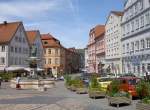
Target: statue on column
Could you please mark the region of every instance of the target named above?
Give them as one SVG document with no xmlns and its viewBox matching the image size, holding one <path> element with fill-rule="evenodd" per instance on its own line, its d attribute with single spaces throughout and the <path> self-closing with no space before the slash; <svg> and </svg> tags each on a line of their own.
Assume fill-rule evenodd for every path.
<svg viewBox="0 0 150 110">
<path fill-rule="evenodd" d="M 31 51 L 31 57 L 36 57 L 37 53 L 37 48 L 35 44 L 33 46 L 32 44 Z"/>
</svg>

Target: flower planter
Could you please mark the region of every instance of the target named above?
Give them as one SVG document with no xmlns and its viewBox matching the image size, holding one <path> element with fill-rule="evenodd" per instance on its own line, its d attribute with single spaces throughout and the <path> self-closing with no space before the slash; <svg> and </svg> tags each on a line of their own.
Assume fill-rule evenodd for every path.
<svg viewBox="0 0 150 110">
<path fill-rule="evenodd" d="M 87 92 L 87 88 L 77 88 L 76 91 L 77 94 L 86 94 Z"/>
<path fill-rule="evenodd" d="M 136 105 L 136 110 L 150 110 L 150 104 L 147 104 L 140 102 L 139 101 Z"/>
<path fill-rule="evenodd" d="M 96 99 L 98 97 L 105 97 L 106 96 L 106 92 L 104 91 L 89 91 L 89 93 L 88 93 L 90 98 L 92 98 Z"/>
<path fill-rule="evenodd" d="M 117 105 L 117 109 L 118 108 L 120 104 L 129 104 L 129 106 L 132 102 L 131 98 L 125 97 L 112 97 L 108 96 L 107 99 L 108 97 L 108 103 L 109 105 L 116 104 Z"/>
<path fill-rule="evenodd" d="M 75 92 L 77 88 L 73 85 L 71 85 L 70 90 L 74 92 Z"/>
</svg>

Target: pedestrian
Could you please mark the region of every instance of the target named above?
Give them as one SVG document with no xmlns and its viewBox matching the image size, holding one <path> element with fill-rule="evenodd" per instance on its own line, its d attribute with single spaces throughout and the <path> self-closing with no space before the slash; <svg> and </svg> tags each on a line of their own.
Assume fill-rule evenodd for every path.
<svg viewBox="0 0 150 110">
<path fill-rule="evenodd" d="M 20 79 L 19 75 L 18 77 L 17 75 L 16 82 L 16 89 L 20 89 L 20 83 L 19 85 Z"/>
</svg>

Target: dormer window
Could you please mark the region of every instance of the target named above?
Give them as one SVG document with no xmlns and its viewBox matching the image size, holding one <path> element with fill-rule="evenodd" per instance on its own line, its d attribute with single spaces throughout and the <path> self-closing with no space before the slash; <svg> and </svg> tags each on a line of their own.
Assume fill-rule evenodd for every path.
<svg viewBox="0 0 150 110">
<path fill-rule="evenodd" d="M 46 42 L 45 40 L 44 44 L 48 44 L 47 40 Z"/>
</svg>

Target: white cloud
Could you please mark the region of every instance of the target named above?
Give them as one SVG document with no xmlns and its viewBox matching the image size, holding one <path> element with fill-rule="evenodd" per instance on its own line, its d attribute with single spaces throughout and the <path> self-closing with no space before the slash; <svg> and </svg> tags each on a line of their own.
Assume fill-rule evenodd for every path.
<svg viewBox="0 0 150 110">
<path fill-rule="evenodd" d="M 50 11 L 52 13 L 56 11 L 61 10 L 63 9 L 64 1 L 66 0 L 11 0 L 13 1 L 5 2 L 0 2 L 0 17 L 10 18 L 11 17 L 21 17 L 25 19 L 25 18 L 28 19 L 35 18 L 41 16 L 45 14 L 45 15 L 49 13 L 50 15 Z"/>
<path fill-rule="evenodd" d="M 80 1 L 76 0 L 15 0 L 5 1 L 7 0 L 2 1 L 0 0 L 0 22 L 2 22 L 6 20 L 10 22 L 11 21 L 23 21 L 24 24 L 26 28 L 27 29 L 34 30 L 32 29 L 40 30 L 41 33 L 49 33 L 49 32 L 60 40 L 63 45 L 67 47 L 73 46 L 80 47 L 84 47 L 85 45 L 85 39 L 87 39 L 82 37 L 85 36 L 86 32 L 85 30 L 89 27 L 85 24 L 82 24 L 79 17 L 78 12 L 79 11 L 78 2 Z"/>
</svg>

